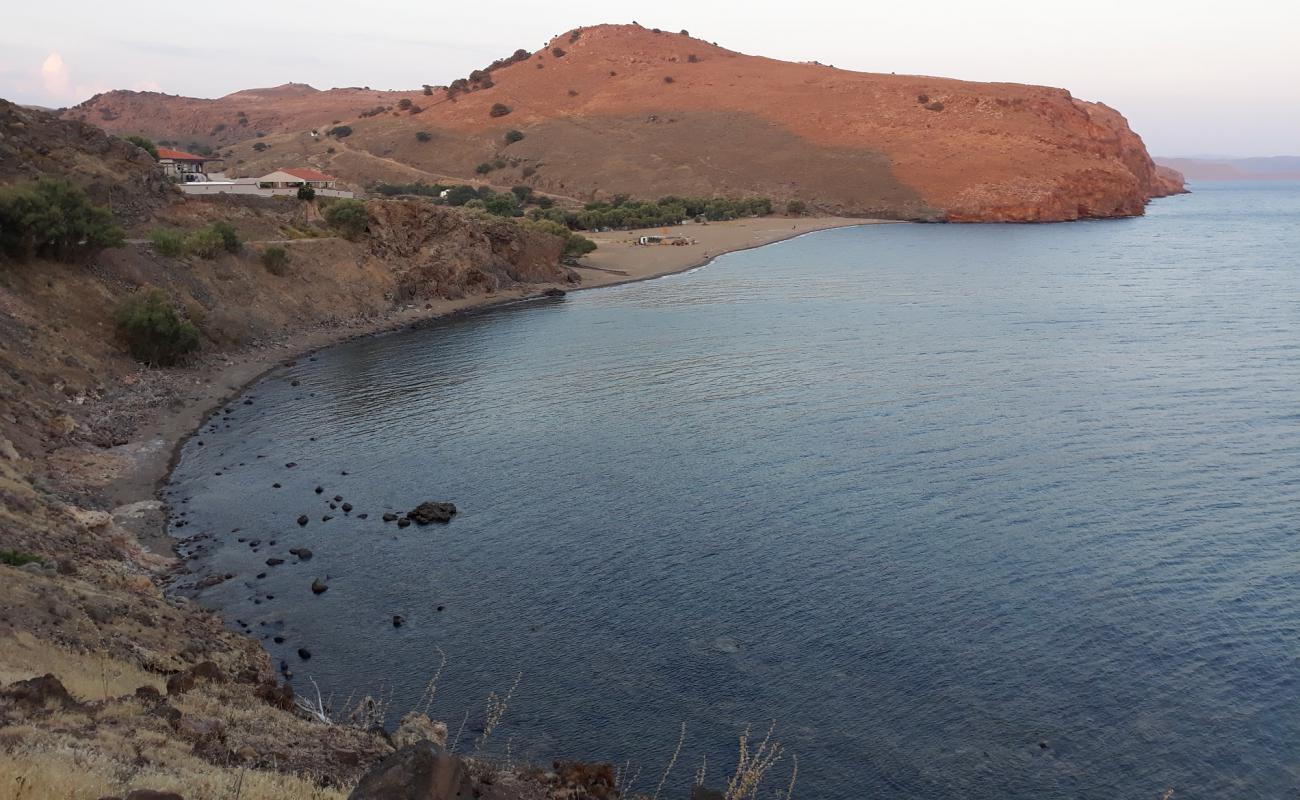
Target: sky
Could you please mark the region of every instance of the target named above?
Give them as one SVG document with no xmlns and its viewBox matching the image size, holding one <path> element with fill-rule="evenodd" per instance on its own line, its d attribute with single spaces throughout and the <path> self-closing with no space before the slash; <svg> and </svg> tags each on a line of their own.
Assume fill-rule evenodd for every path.
<svg viewBox="0 0 1300 800">
<path fill-rule="evenodd" d="M 552 36 L 575 27 L 613 21 L 681 31 L 742 52 L 789 60 L 816 60 L 847 69 L 1040 84 L 1067 88 L 1077 97 L 1104 102 L 1122 112 L 1156 155 L 1300 155 L 1300 4 L 1288 1 L 1104 0 L 1072 4 L 1007 0 L 870 3 L 824 0 L 730 3 L 677 0 L 631 3 L 618 0 L 447 2 L 435 0 L 231 0 L 207 5 L 131 1 L 45 0 L 8 4 L 0 31 L 0 98 L 56 108 L 73 105 L 102 90 L 125 88 L 206 97 L 293 81 L 324 88 L 363 85 L 381 90 L 447 83 L 520 47 L 535 51 Z"/>
</svg>

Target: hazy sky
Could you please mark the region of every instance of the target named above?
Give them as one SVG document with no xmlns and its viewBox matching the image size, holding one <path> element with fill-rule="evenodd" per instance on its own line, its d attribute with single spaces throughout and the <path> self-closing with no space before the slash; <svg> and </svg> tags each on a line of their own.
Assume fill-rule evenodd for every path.
<svg viewBox="0 0 1300 800">
<path fill-rule="evenodd" d="M 7 3 L 0 32 L 0 98 L 55 107 L 74 104 L 103 89 L 130 88 L 211 97 L 246 88 L 298 81 L 321 87 L 360 85 L 386 89 L 445 83 L 520 47 L 536 50 L 552 35 L 586 24 L 638 21 L 648 27 L 682 30 L 732 49 L 789 60 L 817 60 L 843 68 L 1054 85 L 1119 108 L 1156 154 L 1300 155 L 1300 4 L 1291 1 L 1107 0 L 1068 4 L 1014 0 L 936 0 L 875 3 L 822 0 L 728 3 L 689 0 L 543 2 L 516 0 L 447 3 L 436 0 L 232 0 L 210 4 L 76 0 Z"/>
</svg>

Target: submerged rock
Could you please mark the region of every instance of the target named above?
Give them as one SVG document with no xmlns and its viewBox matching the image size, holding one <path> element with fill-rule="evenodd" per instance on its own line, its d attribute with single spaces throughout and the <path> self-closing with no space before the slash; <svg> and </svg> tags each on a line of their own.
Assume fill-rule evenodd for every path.
<svg viewBox="0 0 1300 800">
<path fill-rule="evenodd" d="M 309 519 L 306 514 L 300 515 L 297 519 L 297 524 L 301 526 L 307 526 Z"/>
<path fill-rule="evenodd" d="M 328 586 L 322 579 L 316 578 L 311 585 L 311 591 L 316 595 L 322 594 L 328 590 Z"/>
</svg>

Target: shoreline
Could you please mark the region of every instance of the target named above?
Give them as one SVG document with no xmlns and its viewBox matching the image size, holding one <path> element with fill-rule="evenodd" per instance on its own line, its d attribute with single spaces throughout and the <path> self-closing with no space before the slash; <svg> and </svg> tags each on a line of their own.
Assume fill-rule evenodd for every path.
<svg viewBox="0 0 1300 800">
<path fill-rule="evenodd" d="M 327 348 L 364 337 L 386 334 L 466 313 L 481 313 L 500 306 L 544 298 L 548 288 L 575 292 L 639 282 L 682 273 L 706 266 L 723 255 L 749 250 L 825 230 L 897 222 L 888 220 L 818 217 L 801 218 L 769 217 L 673 227 L 696 242 L 688 246 L 633 244 L 639 235 L 663 233 L 663 228 L 590 234 L 600 247 L 572 268 L 582 277 L 582 285 L 532 284 L 496 293 L 432 301 L 422 307 L 404 306 L 377 317 L 288 333 L 279 341 L 209 356 L 202 363 L 169 376 L 184 387 L 186 397 L 152 414 L 124 445 L 113 449 L 130 461 L 124 471 L 103 488 L 114 508 L 142 503 L 158 503 L 160 512 L 135 531 L 140 543 L 154 553 L 175 559 L 174 571 L 183 569 L 185 562 L 178 554 L 178 541 L 168 533 L 169 508 L 161 495 L 186 443 L 218 408 L 240 395 L 277 368 Z"/>
</svg>

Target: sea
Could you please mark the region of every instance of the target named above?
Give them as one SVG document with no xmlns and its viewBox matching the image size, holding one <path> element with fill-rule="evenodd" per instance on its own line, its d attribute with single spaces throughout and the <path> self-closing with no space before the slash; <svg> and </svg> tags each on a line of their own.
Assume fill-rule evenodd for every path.
<svg viewBox="0 0 1300 800">
<path fill-rule="evenodd" d="M 342 344 L 276 369 L 214 415 L 186 445 L 165 493 L 193 572 L 176 590 L 214 573 L 236 576 L 196 596 L 262 642 L 302 695 L 323 694 L 339 717 L 371 696 L 393 725 L 413 707 L 447 723 L 456 752 L 512 763 L 574 758 L 615 764 L 625 791 L 685 799 L 696 780 L 723 789 L 736 765 L 740 735 L 779 754 L 757 796 L 786 797 L 797 758 L 794 797 L 816 800 L 879 798 L 1149 798 L 1300 798 L 1300 184 L 1198 184 L 1186 195 L 1154 201 L 1143 218 L 1042 225 L 885 224 L 830 230 L 724 257 L 685 274 L 509 305 Z M 454 502 L 459 512 L 450 524 L 402 527 L 382 519 L 428 500 Z M 490 693 L 506 706 L 490 736 L 482 735 Z"/>
</svg>

